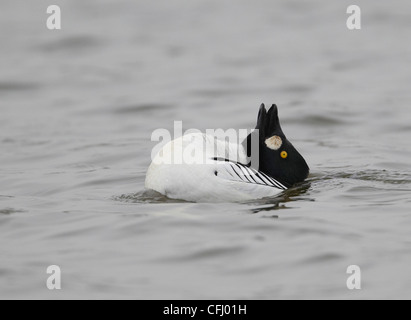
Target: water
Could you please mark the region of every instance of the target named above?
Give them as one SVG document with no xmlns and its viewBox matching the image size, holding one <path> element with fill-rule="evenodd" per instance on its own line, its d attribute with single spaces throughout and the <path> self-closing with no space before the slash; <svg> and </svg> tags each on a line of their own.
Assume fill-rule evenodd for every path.
<svg viewBox="0 0 411 320">
<path fill-rule="evenodd" d="M 407 1 L 358 1 L 363 13 L 363 30 L 351 32 L 345 27 L 347 0 L 337 4 L 326 1 L 174 1 L 160 4 L 152 1 L 53 1 L 62 6 L 62 31 L 48 31 L 45 26 L 47 2 L 3 0 L 0 15 L 0 147 L 0 298 L 140 298 L 176 299 L 219 298 L 245 299 L 322 298 L 411 298 L 411 213 L 410 80 L 411 46 L 408 40 L 411 22 Z M 182 120 L 185 128 L 249 128 L 255 125 L 260 102 L 278 103 L 284 131 L 311 166 L 311 174 L 306 183 L 268 201 L 228 204 L 201 204 L 172 201 L 154 193 L 144 191 L 144 180 L 154 142 L 150 141 L 151 132 L 158 128 L 172 129 L 174 120 Z M 60 265 L 62 272 L 62 291 L 49 291 L 46 287 L 48 265 Z M 359 265 L 362 272 L 362 291 L 349 291 L 346 286 L 348 265 Z"/>
</svg>

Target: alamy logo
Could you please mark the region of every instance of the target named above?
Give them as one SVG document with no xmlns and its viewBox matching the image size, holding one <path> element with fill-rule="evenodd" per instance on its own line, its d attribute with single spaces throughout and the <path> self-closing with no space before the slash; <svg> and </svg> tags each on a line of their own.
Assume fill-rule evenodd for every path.
<svg viewBox="0 0 411 320">
<path fill-rule="evenodd" d="M 233 162 L 245 163 L 249 164 L 254 168 L 258 168 L 259 164 L 259 130 L 256 129 L 252 131 L 245 129 L 236 130 L 231 128 L 226 130 L 220 129 L 206 129 L 204 135 L 200 130 L 194 129 L 189 129 L 183 133 L 183 126 L 182 121 L 174 121 L 174 137 L 168 129 L 156 129 L 151 136 L 151 141 L 159 143 L 152 149 L 151 158 L 153 163 L 157 165 L 166 164 L 212 164 L 215 158 L 228 159 Z M 250 155 L 247 155 L 247 151 L 250 151 Z"/>
<path fill-rule="evenodd" d="M 47 274 L 51 274 L 50 275 L 47 280 L 46 284 L 48 289 L 51 290 L 61 290 L 61 270 L 59 266 L 56 265 L 52 265 L 47 268 Z"/>
<path fill-rule="evenodd" d="M 61 30 L 61 10 L 59 6 L 55 5 L 50 5 L 47 9 L 47 14 L 51 15 L 47 18 L 46 26 L 47 25 L 48 30 Z"/>
<path fill-rule="evenodd" d="M 359 6 L 355 5 L 350 5 L 347 9 L 347 14 L 351 14 L 350 15 L 347 20 L 346 25 L 349 30 L 360 30 L 361 28 L 361 10 Z"/>
<path fill-rule="evenodd" d="M 355 265 L 350 265 L 347 269 L 347 274 L 351 274 L 352 275 L 348 277 L 346 284 L 348 289 L 351 290 L 360 290 L 361 288 L 361 270 L 359 266 Z"/>
</svg>

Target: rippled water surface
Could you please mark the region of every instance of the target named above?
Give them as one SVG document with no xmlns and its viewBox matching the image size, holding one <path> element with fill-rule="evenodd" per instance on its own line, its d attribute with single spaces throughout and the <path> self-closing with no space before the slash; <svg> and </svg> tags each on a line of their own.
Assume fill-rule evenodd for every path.
<svg viewBox="0 0 411 320">
<path fill-rule="evenodd" d="M 317 298 L 411 298 L 411 123 L 411 84 L 410 5 L 407 1 L 359 1 L 363 15 L 361 31 L 348 31 L 345 25 L 347 1 L 336 4 L 329 1 L 173 1 L 158 3 L 154 1 L 53 1 L 62 7 L 62 31 L 49 31 L 45 26 L 47 2 L 2 0 L 0 14 L 0 253 L 0 298 L 155 298 L 168 299 L 227 298 L 238 299 Z M 144 180 L 154 142 L 150 141 L 151 133 L 158 128 L 173 129 L 173 120 L 182 120 L 185 128 L 252 128 L 255 123 L 260 102 L 278 104 L 285 133 L 307 160 L 312 173 L 305 183 L 273 199 L 235 204 L 198 204 L 172 200 L 144 189 Z M 59 265 L 62 271 L 62 291 L 49 291 L 46 287 L 48 265 Z M 359 265 L 362 272 L 362 291 L 349 291 L 346 286 L 348 265 Z"/>
</svg>

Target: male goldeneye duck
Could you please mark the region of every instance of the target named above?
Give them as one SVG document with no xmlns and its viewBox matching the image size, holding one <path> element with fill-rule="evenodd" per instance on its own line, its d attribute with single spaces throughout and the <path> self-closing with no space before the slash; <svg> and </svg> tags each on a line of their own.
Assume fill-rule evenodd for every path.
<svg viewBox="0 0 411 320">
<path fill-rule="evenodd" d="M 309 168 L 305 160 L 287 139 L 281 128 L 276 104 L 267 111 L 263 103 L 259 111 L 256 129 L 240 145 L 218 140 L 213 136 L 197 133 L 185 135 L 166 144 L 153 160 L 147 172 L 145 184 L 146 188 L 156 191 L 170 198 L 196 202 L 232 202 L 253 200 L 275 196 L 296 184 L 305 180 L 309 172 Z M 250 160 L 257 156 L 257 165 Z M 179 159 L 181 161 L 164 161 L 164 159 L 173 160 Z M 233 158 L 227 157 L 227 155 L 237 155 Z"/>
</svg>

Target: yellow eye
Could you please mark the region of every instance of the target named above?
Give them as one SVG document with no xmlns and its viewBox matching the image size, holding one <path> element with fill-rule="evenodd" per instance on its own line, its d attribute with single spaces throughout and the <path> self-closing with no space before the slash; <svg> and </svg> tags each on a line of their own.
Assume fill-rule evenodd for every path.
<svg viewBox="0 0 411 320">
<path fill-rule="evenodd" d="M 288 153 L 286 151 L 282 151 L 281 154 L 280 154 L 283 159 L 286 159 L 288 157 Z"/>
</svg>

